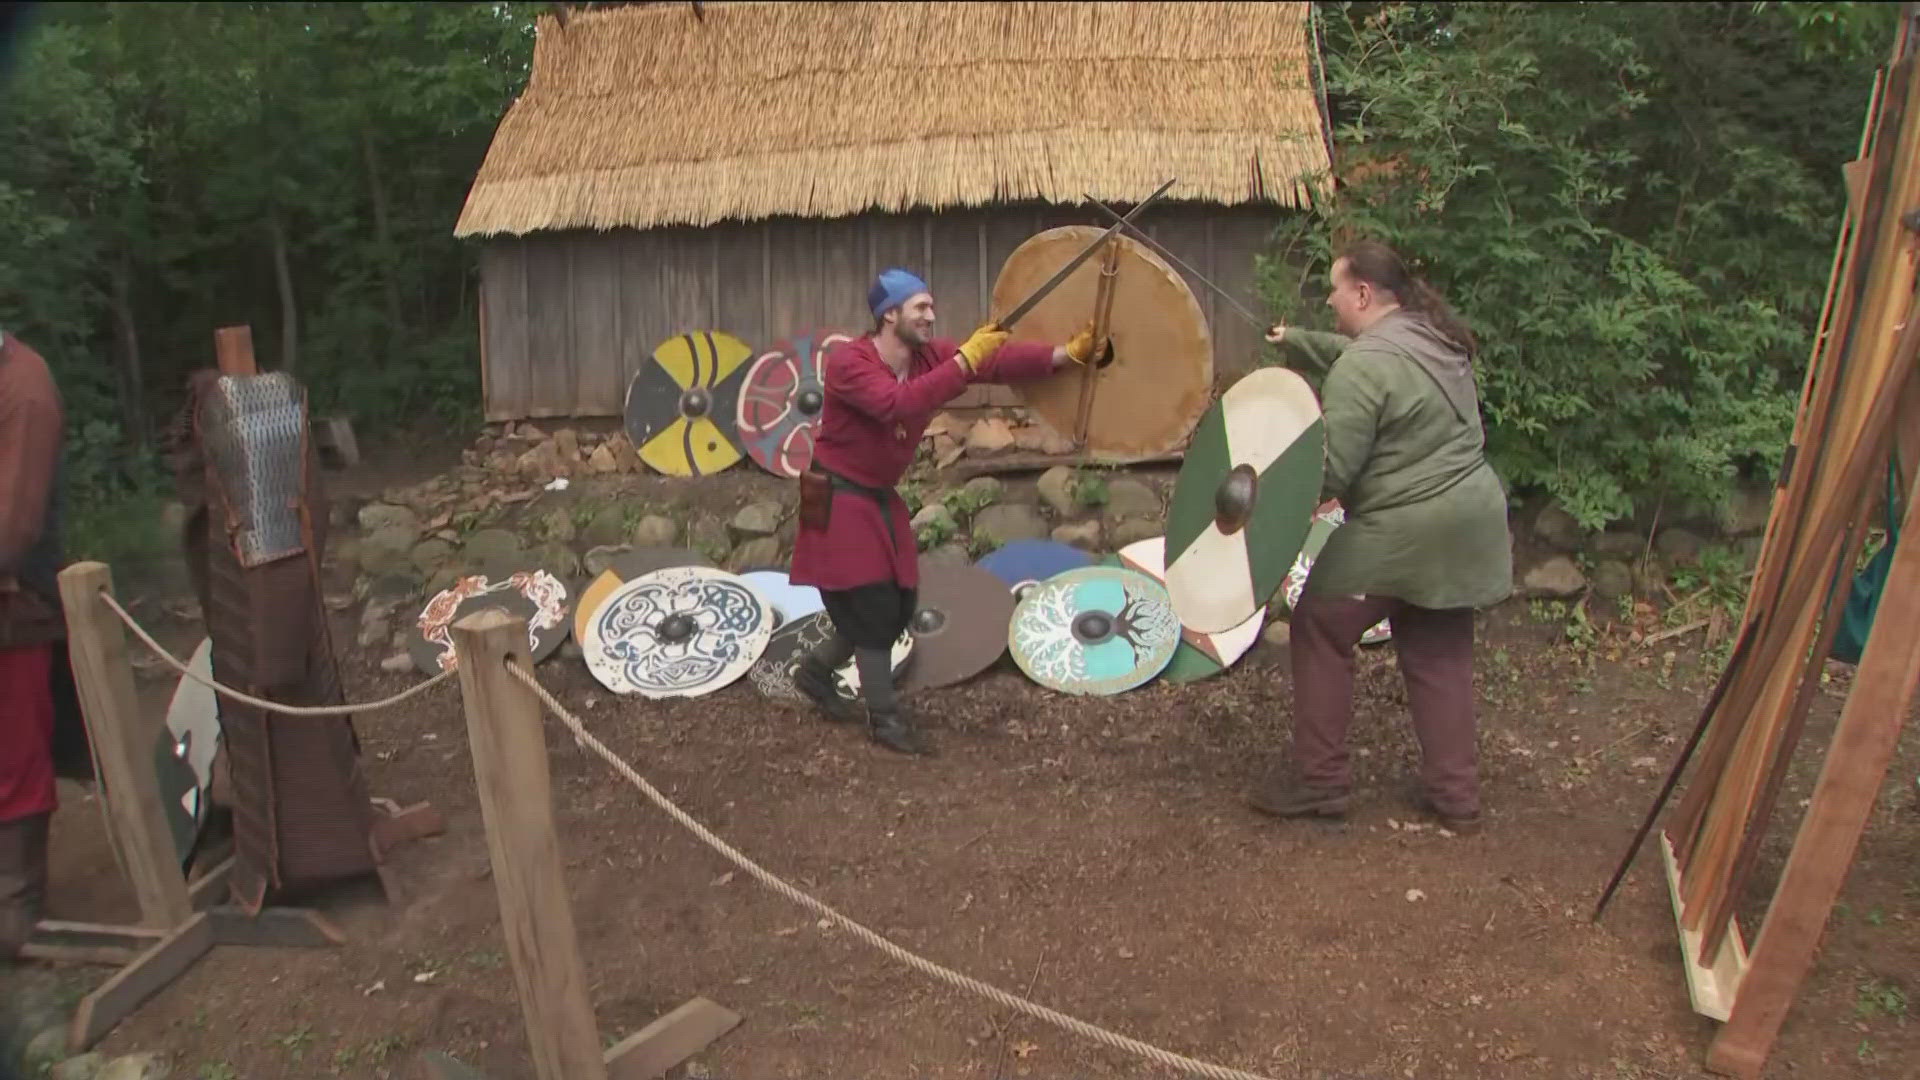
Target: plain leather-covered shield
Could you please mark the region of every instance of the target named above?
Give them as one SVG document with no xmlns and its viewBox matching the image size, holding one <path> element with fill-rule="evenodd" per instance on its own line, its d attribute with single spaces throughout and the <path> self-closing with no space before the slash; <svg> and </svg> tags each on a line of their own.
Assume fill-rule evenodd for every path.
<svg viewBox="0 0 1920 1080">
<path fill-rule="evenodd" d="M 1154 578 L 1126 568 L 1092 566 L 1060 574 L 1034 587 L 1016 608 L 1008 638 L 1015 661 L 1033 681 L 1062 692 L 1081 695 L 1112 695 L 1146 683 L 1166 667 L 1180 641 L 1180 627 L 1165 589 Z"/>
<path fill-rule="evenodd" d="M 1014 384 L 1015 391 L 1054 431 L 1076 439 L 1084 425 L 1085 447 L 1095 460 L 1121 462 L 1164 454 L 1180 447 L 1207 406 L 1213 387 L 1212 341 L 1203 310 L 1181 275 L 1147 247 L 1122 233 L 1108 241 L 1118 246 L 1107 317 L 1111 354 L 1085 366 L 1069 365 L 1048 378 Z M 1040 232 L 1017 247 L 1003 266 L 992 291 L 992 311 L 1005 313 L 1106 231 L 1089 226 L 1065 226 Z M 1061 344 L 1093 321 L 1106 260 L 1098 256 L 1086 260 L 1013 328 L 1011 340 Z"/>
<path fill-rule="evenodd" d="M 979 566 L 933 564 L 921 566 L 916 609 L 907 631 L 916 639 L 913 660 L 899 686 L 904 693 L 960 683 L 993 665 L 1005 651 L 1015 601 L 1001 579 Z"/>
<path fill-rule="evenodd" d="M 679 334 L 661 343 L 631 381 L 624 408 L 625 430 L 642 461 L 660 473 L 677 476 L 696 476 L 717 473 L 735 464 L 743 454 L 734 441 L 738 390 L 751 349 L 737 337 L 714 330 Z"/>
<path fill-rule="evenodd" d="M 1230 632 L 1257 613 L 1281 586 L 1306 537 L 1324 476 L 1324 427 L 1318 402 L 1303 378 L 1284 368 L 1265 368 L 1241 377 L 1204 416 L 1187 450 L 1168 511 L 1165 582 L 1182 626 L 1204 633 Z"/>
</svg>

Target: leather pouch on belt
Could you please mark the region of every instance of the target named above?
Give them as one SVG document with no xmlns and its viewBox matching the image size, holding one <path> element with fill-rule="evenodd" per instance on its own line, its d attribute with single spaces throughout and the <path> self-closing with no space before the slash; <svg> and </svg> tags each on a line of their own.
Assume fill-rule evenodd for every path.
<svg viewBox="0 0 1920 1080">
<path fill-rule="evenodd" d="M 832 483 L 829 477 L 811 469 L 803 470 L 799 477 L 800 490 L 798 515 L 800 528 L 824 532 L 828 527 L 831 514 L 833 496 Z"/>
</svg>

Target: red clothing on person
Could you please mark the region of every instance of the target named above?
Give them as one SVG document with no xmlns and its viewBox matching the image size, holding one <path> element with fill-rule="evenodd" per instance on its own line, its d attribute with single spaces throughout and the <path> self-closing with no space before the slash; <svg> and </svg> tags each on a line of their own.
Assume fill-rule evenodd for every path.
<svg viewBox="0 0 1920 1080">
<path fill-rule="evenodd" d="M 53 646 L 38 645 L 0 651 L 0 823 L 55 811 L 57 800 L 52 752 L 54 706 L 49 679 Z"/>
<path fill-rule="evenodd" d="M 814 461 L 823 469 L 858 484 L 890 491 L 910 466 L 919 443 L 934 414 L 973 382 L 1002 383 L 1043 377 L 1052 372 L 1052 345 L 1008 341 L 972 377 L 954 358 L 959 346 L 951 340 L 935 340 L 914 351 L 906 377 L 897 376 L 882 358 L 871 335 L 835 345 L 825 360 L 825 398 L 814 446 Z M 801 528 L 796 537 L 789 580 L 834 592 L 889 580 L 904 588 L 918 587 L 917 548 L 905 502 L 891 492 L 892 543 L 878 502 L 863 493 L 836 489 L 826 530 Z"/>
</svg>

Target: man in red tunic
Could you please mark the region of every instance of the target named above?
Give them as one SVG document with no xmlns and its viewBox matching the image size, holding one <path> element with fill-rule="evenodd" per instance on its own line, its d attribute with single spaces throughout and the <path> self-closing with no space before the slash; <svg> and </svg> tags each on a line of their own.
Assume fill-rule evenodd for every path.
<svg viewBox="0 0 1920 1080">
<path fill-rule="evenodd" d="M 46 885 L 48 825 L 57 800 L 52 746 L 55 708 L 50 675 L 55 643 L 65 636 L 56 580 L 61 554 L 59 527 L 59 464 L 63 419 L 60 397 L 44 359 L 13 335 L 0 332 L 0 960 L 16 955 L 40 917 Z"/>
<path fill-rule="evenodd" d="M 911 463 L 926 427 L 936 411 L 975 382 L 1007 382 L 1044 377 L 1067 363 L 1084 363 L 1093 349 L 1090 327 L 1062 346 L 1007 342 L 1008 334 L 989 322 L 962 344 L 933 337 L 935 303 L 925 282 L 903 269 L 882 272 L 868 293 L 875 326 L 870 334 L 835 346 L 825 360 L 825 398 L 810 468 L 801 480 L 801 509 L 789 580 L 819 588 L 836 633 L 800 664 L 794 681 L 831 719 L 853 720 L 856 712 L 834 692 L 831 672 L 853 657 L 867 709 L 870 736 L 885 747 L 908 754 L 931 754 L 932 747 L 896 702 L 890 662 L 891 646 L 905 630 L 914 611 L 918 579 L 916 544 L 905 503 L 893 489 Z"/>
</svg>

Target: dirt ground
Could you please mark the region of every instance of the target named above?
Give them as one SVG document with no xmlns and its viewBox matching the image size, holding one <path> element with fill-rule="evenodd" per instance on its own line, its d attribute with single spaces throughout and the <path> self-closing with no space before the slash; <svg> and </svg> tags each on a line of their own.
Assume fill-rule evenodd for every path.
<svg viewBox="0 0 1920 1080">
<path fill-rule="evenodd" d="M 1390 647 L 1366 654 L 1356 720 L 1360 798 L 1345 825 L 1270 822 L 1243 807 L 1241 793 L 1285 742 L 1290 698 L 1284 651 L 1264 645 L 1223 678 L 1097 700 L 1052 695 L 1003 664 L 978 680 L 916 699 L 942 756 L 902 760 L 808 714 L 770 705 L 743 682 L 706 699 L 669 704 L 613 698 L 577 662 L 554 657 L 539 675 L 618 752 L 689 811 L 771 869 L 908 948 L 1016 993 L 1164 1048 L 1274 1077 L 1670 1078 L 1696 1075 L 1715 1026 L 1689 1010 L 1666 888 L 1649 849 L 1600 925 L 1587 915 L 1706 694 L 1712 672 L 1688 637 L 1649 650 L 1608 643 L 1580 647 L 1518 600 L 1486 616 L 1478 655 L 1487 828 L 1469 839 L 1422 828 L 1402 797 L 1417 761 Z M 610 1043 L 699 994 L 739 1011 L 745 1022 L 694 1061 L 689 1075 L 748 1080 L 1142 1076 L 1161 1070 L 928 980 L 881 957 L 750 881 L 673 824 L 554 724 L 548 737 L 569 888 L 602 1033 Z M 333 951 L 217 950 L 110 1036 L 103 1050 L 165 1049 L 180 1076 L 205 1080 L 411 1076 L 417 1050 L 445 1050 L 499 1080 L 527 1076 L 526 1038 L 500 933 L 457 690 L 452 684 L 400 709 L 362 717 L 359 728 L 376 792 L 444 809 L 449 831 L 397 854 L 398 902 L 361 887 L 318 899 L 352 939 Z M 1770 1060 L 1768 1077 L 1920 1076 L 1920 1033 L 1908 1002 L 1920 993 L 1920 735 L 1911 724 L 1820 956 Z M 96 804 L 71 787 L 56 826 L 55 916 L 121 918 L 133 905 L 111 876 Z M 1834 666 L 1742 919 L 1752 937 L 1847 686 L 1846 668 Z M 350 699 L 369 700 L 413 683 L 347 646 L 343 658 Z M 197 635 L 153 595 L 139 612 L 183 652 Z M 377 491 L 403 468 L 392 453 L 332 489 Z M 146 671 L 142 694 L 163 703 L 173 681 Z M 347 610 L 335 640 L 352 643 L 356 611 Z"/>
</svg>

